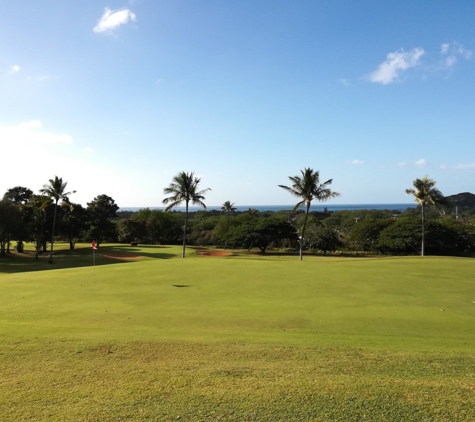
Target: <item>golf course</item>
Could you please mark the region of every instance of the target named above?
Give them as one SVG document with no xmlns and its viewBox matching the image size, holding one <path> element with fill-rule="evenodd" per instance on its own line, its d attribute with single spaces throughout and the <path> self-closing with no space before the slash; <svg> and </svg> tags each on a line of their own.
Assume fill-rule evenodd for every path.
<svg viewBox="0 0 475 422">
<path fill-rule="evenodd" d="M 475 421 L 475 262 L 474 258 L 438 257 L 325 256 L 306 255 L 301 262 L 297 255 L 248 253 L 239 250 L 229 255 L 200 254 L 188 247 L 185 260 L 181 258 L 181 246 L 134 246 L 103 243 L 96 252 L 87 244 L 77 244 L 74 251 L 59 243 L 55 245 L 54 263 L 49 265 L 47 255 L 36 261 L 32 250 L 0 259 L 0 421 L 449 421 Z"/>
</svg>

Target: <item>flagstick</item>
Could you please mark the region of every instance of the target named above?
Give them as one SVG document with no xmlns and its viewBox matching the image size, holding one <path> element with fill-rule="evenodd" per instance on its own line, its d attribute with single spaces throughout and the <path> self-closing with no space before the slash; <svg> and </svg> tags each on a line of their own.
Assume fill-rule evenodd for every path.
<svg viewBox="0 0 475 422">
<path fill-rule="evenodd" d="M 93 248 L 93 266 L 94 280 L 94 284 L 95 282 L 95 248 Z"/>
</svg>

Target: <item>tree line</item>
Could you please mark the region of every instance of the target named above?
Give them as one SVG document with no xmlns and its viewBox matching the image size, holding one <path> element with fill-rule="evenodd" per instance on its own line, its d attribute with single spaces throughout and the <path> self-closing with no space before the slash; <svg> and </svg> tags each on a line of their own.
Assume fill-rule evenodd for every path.
<svg viewBox="0 0 475 422">
<path fill-rule="evenodd" d="M 67 183 L 59 177 L 55 176 L 36 194 L 29 188 L 18 186 L 8 189 L 3 196 L 0 202 L 0 256 L 4 256 L 10 252 L 11 243 L 16 241 L 16 250 L 22 254 L 25 242 L 32 242 L 35 246 L 35 257 L 47 253 L 47 244 L 50 244 L 50 253 L 49 262 L 53 263 L 53 251 L 55 238 L 69 242 L 70 249 L 74 249 L 76 241 L 87 239 L 95 239 L 99 245 L 104 239 L 115 238 L 116 226 L 112 220 L 117 217 L 118 206 L 112 198 L 106 195 L 100 195 L 96 197 L 84 207 L 80 204 L 72 202 L 69 198 L 75 191 L 67 192 Z"/>
<path fill-rule="evenodd" d="M 260 212 L 252 208 L 244 212 L 238 212 L 231 201 L 226 201 L 219 210 L 207 211 L 204 201 L 209 188 L 200 188 L 201 180 L 192 173 L 180 172 L 164 190 L 167 196 L 163 201 L 166 211 L 145 209 L 135 212 L 118 212 L 119 208 L 113 199 L 106 195 L 98 195 L 84 207 L 71 201 L 74 191 L 68 191 L 66 182 L 55 175 L 36 195 L 28 188 L 18 186 L 7 190 L 0 202 L 0 255 L 6 256 L 15 240 L 17 252 L 23 252 L 24 242 L 35 243 L 35 255 L 45 254 L 50 243 L 49 262 L 53 262 L 54 239 L 68 241 L 72 250 L 76 242 L 94 240 L 98 247 L 103 241 L 148 244 L 182 244 L 184 258 L 186 244 L 197 246 L 216 246 L 226 248 L 256 248 L 264 254 L 271 248 L 290 252 L 297 251 L 301 260 L 304 250 L 327 252 L 335 251 L 401 254 L 471 255 L 474 249 L 474 231 L 473 218 L 455 220 L 448 201 L 435 187 L 435 182 L 427 177 L 415 180 L 412 188 L 405 191 L 413 196 L 420 207 L 402 212 L 387 210 L 382 211 L 370 210 L 327 212 L 311 212 L 310 207 L 312 201 L 325 201 L 340 195 L 330 189 L 331 179 L 321 183 L 319 172 L 306 167 L 299 175 L 290 177 L 291 186 L 277 185 L 298 199 L 293 211 Z M 189 204 L 202 206 L 203 211 L 189 212 Z M 185 204 L 185 212 L 174 212 L 173 207 Z"/>
</svg>

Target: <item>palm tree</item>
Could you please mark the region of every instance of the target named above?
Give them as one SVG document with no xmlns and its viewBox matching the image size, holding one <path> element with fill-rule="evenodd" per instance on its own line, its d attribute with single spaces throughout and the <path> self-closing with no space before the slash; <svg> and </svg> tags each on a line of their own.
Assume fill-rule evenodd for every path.
<svg viewBox="0 0 475 422">
<path fill-rule="evenodd" d="M 436 187 L 435 189 L 436 182 L 426 175 L 423 179 L 417 179 L 413 181 L 414 189 L 406 189 L 406 194 L 410 195 L 410 194 L 414 195 L 416 203 L 421 206 L 422 237 L 421 252 L 421 256 L 424 256 L 425 248 L 425 209 L 427 205 L 434 206 L 443 213 L 443 211 L 440 206 L 448 204 L 448 202 L 440 191 Z"/>
<path fill-rule="evenodd" d="M 212 189 L 207 188 L 202 190 L 198 190 L 198 186 L 201 180 L 202 179 L 194 177 L 194 172 L 187 173 L 181 172 L 174 177 L 172 182 L 168 187 L 164 189 L 164 194 L 171 194 L 171 196 L 163 200 L 163 204 L 169 204 L 165 210 L 168 211 L 182 203 L 185 202 L 186 207 L 185 216 L 185 220 L 183 236 L 183 243 L 182 258 L 185 258 L 186 233 L 187 229 L 188 211 L 190 201 L 194 205 L 199 205 L 206 209 L 206 205 L 202 201 L 205 199 L 204 194 Z"/>
<path fill-rule="evenodd" d="M 306 206 L 306 211 L 305 218 L 300 238 L 300 260 L 302 260 L 304 239 L 308 216 L 311 203 L 314 199 L 323 202 L 335 197 L 340 196 L 340 194 L 331 190 L 328 186 L 332 183 L 332 179 L 328 180 L 324 183 L 320 183 L 319 172 L 309 168 L 304 168 L 301 172 L 302 176 L 289 177 L 289 180 L 293 183 L 291 187 L 280 185 L 279 186 L 295 196 L 301 199 L 294 207 L 293 212 L 304 205 Z"/>
<path fill-rule="evenodd" d="M 31 226 L 35 236 L 36 249 L 35 254 L 35 258 L 37 261 L 41 249 L 43 232 L 43 228 L 47 218 L 46 211 L 48 207 L 52 204 L 51 198 L 47 196 L 36 195 L 32 195 L 31 199 L 28 205 L 32 210 L 32 217 Z"/>
<path fill-rule="evenodd" d="M 227 249 L 227 238 L 229 227 L 229 215 L 230 213 L 234 213 L 237 209 L 234 207 L 234 203 L 232 203 L 229 201 L 225 201 L 222 207 L 221 206 L 221 211 L 226 214 L 226 219 L 227 217 L 226 224 L 226 236 L 225 245 L 224 249 Z"/>
<path fill-rule="evenodd" d="M 247 212 L 251 219 L 252 220 L 253 220 L 257 219 L 259 215 L 259 211 L 257 209 L 253 208 L 249 208 L 249 210 Z"/>
<path fill-rule="evenodd" d="M 56 175 L 54 179 L 49 179 L 49 183 L 44 185 L 40 192 L 41 193 L 51 198 L 55 203 L 53 224 L 52 233 L 51 247 L 50 254 L 49 263 L 53 263 L 53 256 L 54 238 L 56 219 L 57 211 L 57 207 L 59 200 L 63 201 L 67 199 L 70 195 L 77 191 L 67 192 L 66 191 L 67 182 L 63 182 L 63 180 Z"/>
</svg>

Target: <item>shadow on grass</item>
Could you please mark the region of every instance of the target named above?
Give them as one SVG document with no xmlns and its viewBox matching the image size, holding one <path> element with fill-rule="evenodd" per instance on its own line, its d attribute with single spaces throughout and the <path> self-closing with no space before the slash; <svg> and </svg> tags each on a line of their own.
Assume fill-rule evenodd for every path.
<svg viewBox="0 0 475 422">
<path fill-rule="evenodd" d="M 145 252 L 146 247 L 135 248 L 127 245 L 119 245 L 101 247 L 93 254 L 91 247 L 72 249 L 60 249 L 54 252 L 52 264 L 48 263 L 49 253 L 42 254 L 36 261 L 34 251 L 26 251 L 22 254 L 13 252 L 4 257 L 0 257 L 0 273 L 10 274 L 16 273 L 57 269 L 73 268 L 121 264 L 128 264 L 145 259 L 169 259 L 178 256 L 165 250 L 168 248 L 159 249 L 158 247 L 150 247 L 150 252 Z"/>
<path fill-rule="evenodd" d="M 118 244 L 113 246 L 109 245 L 103 248 L 100 248 L 100 253 L 105 254 L 112 254 L 116 253 L 120 255 L 123 254 L 129 256 L 137 256 L 155 259 L 167 259 L 174 258 L 178 256 L 176 253 L 171 253 L 170 248 L 151 245 L 147 245 L 136 247 L 128 245 L 122 245 Z"/>
</svg>

